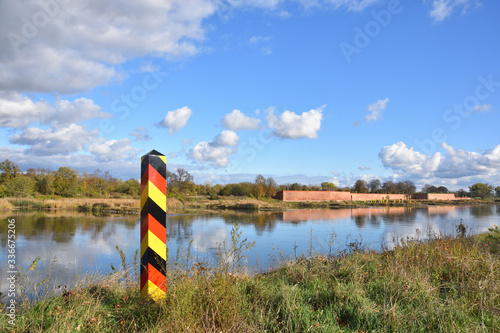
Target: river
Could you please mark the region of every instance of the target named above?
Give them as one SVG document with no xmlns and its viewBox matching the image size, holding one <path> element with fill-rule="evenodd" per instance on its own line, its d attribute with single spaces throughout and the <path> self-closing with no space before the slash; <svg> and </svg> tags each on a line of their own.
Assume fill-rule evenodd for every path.
<svg viewBox="0 0 500 333">
<path fill-rule="evenodd" d="M 266 270 L 285 258 L 289 259 L 312 252 L 336 253 L 362 246 L 377 250 L 384 248 L 392 249 L 398 239 L 418 238 L 424 239 L 431 234 L 447 235 L 456 233 L 456 228 L 461 222 L 466 226 L 468 233 L 480 233 L 495 225 L 500 225 L 500 205 L 482 205 L 478 206 L 433 206 L 418 208 L 395 207 L 318 210 L 296 210 L 283 212 L 237 213 L 228 213 L 217 215 L 169 215 L 167 219 L 167 242 L 170 258 L 174 258 L 179 248 L 186 250 L 190 246 L 193 257 L 201 259 L 214 260 L 218 252 L 218 244 L 230 243 L 232 227 L 237 223 L 244 238 L 256 245 L 248 254 L 248 266 L 250 272 Z M 116 245 L 125 254 L 127 263 L 132 266 L 135 253 L 139 247 L 140 225 L 139 216 L 96 216 L 81 213 L 36 211 L 32 212 L 18 212 L 1 213 L 0 232 L 4 235 L 0 239 L 0 264 L 1 270 L 0 289 L 4 296 L 7 290 L 7 248 L 8 221 L 15 219 L 16 251 L 16 268 L 30 279 L 35 285 L 49 276 L 53 285 L 69 285 L 86 273 L 106 274 L 112 271 L 112 267 L 121 268 L 121 260 Z M 28 269 L 37 257 L 41 257 L 34 271 Z"/>
</svg>

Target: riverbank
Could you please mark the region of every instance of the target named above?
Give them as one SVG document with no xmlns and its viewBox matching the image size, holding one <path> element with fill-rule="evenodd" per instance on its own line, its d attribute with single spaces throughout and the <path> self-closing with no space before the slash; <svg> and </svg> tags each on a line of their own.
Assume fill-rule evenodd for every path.
<svg viewBox="0 0 500 333">
<path fill-rule="evenodd" d="M 230 267 L 239 267 L 237 259 L 244 257 L 243 242 L 236 231 L 233 236 L 234 246 L 222 255 L 218 265 L 213 266 L 195 261 L 187 255 L 188 265 L 183 269 L 175 263 L 167 269 L 167 297 L 158 304 L 140 295 L 136 271 L 123 262 L 124 269 L 105 277 L 95 277 L 91 283 L 83 281 L 80 286 L 40 300 L 27 306 L 16 315 L 15 326 L 10 326 L 7 315 L 0 318 L 0 331 L 25 332 L 276 332 L 392 332 L 397 331 L 456 332 L 496 332 L 500 330 L 500 231 L 498 227 L 490 228 L 489 233 L 468 237 L 466 229 L 459 227 L 455 236 L 443 238 L 435 237 L 429 240 L 400 241 L 394 249 L 377 252 L 364 250 L 353 245 L 344 251 L 328 255 L 318 253 L 281 263 L 276 269 L 250 276 L 241 267 L 235 271 Z M 229 257 L 233 262 L 236 266 L 228 266 Z"/>
<path fill-rule="evenodd" d="M 281 211 L 293 209 L 315 208 L 322 209 L 375 207 L 419 207 L 441 205 L 467 205 L 500 204 L 500 199 L 492 200 L 455 200 L 451 201 L 439 200 L 388 200 L 366 201 L 336 201 L 314 202 L 286 202 L 279 200 L 267 198 L 257 199 L 245 197 L 223 197 L 211 198 L 207 196 L 180 196 L 175 198 L 167 198 L 167 207 L 168 213 L 218 213 L 225 210 L 252 211 Z M 92 212 L 126 214 L 140 214 L 140 198 L 133 199 L 97 198 L 42 198 L 8 198 L 0 199 L 0 210 L 6 211 L 16 209 L 72 210 L 82 212 Z"/>
</svg>

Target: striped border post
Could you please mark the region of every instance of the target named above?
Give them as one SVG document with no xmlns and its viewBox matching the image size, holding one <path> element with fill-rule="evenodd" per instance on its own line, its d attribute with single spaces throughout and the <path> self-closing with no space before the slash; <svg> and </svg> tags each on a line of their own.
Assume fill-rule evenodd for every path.
<svg viewBox="0 0 500 333">
<path fill-rule="evenodd" d="M 141 259 L 140 266 L 140 286 L 142 294 L 151 296 L 151 298 L 157 301 L 165 297 L 166 293 L 166 156 L 154 150 L 141 157 L 141 208 L 140 255 Z"/>
</svg>

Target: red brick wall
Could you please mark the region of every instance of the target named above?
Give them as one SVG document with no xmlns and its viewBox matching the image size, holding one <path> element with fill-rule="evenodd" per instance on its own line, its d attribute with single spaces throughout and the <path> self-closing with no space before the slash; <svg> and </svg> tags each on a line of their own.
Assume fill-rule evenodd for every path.
<svg viewBox="0 0 500 333">
<path fill-rule="evenodd" d="M 393 200 L 406 200 L 406 194 L 389 194 L 367 193 L 355 193 L 335 191 L 279 191 L 276 196 L 277 199 L 285 201 L 361 201 L 384 200 L 386 199 Z M 420 193 L 416 193 L 411 197 L 414 199 L 441 200 L 466 200 L 471 198 L 456 198 L 454 194 L 432 193 L 428 194 Z"/>
<path fill-rule="evenodd" d="M 353 202 L 354 201 L 364 201 L 379 200 L 383 200 L 387 199 L 392 200 L 402 200 L 406 199 L 406 195 L 404 194 L 389 194 L 367 193 L 351 193 Z"/>
<path fill-rule="evenodd" d="M 429 193 L 428 195 L 428 199 L 431 200 L 454 200 L 456 199 L 454 194 L 434 193 Z"/>
<path fill-rule="evenodd" d="M 338 201 L 342 201 L 351 200 L 351 194 L 350 192 L 332 191 L 326 191 L 330 193 L 330 199 L 328 200 Z"/>
<path fill-rule="evenodd" d="M 427 193 L 429 194 L 423 193 L 417 193 L 413 195 L 414 199 L 435 200 L 467 200 L 471 198 L 465 198 L 455 197 L 455 195 L 451 193 Z"/>
</svg>

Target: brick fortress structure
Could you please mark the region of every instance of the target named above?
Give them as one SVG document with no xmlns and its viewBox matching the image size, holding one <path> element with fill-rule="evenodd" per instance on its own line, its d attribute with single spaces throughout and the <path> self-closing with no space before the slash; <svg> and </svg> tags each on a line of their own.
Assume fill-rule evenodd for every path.
<svg viewBox="0 0 500 333">
<path fill-rule="evenodd" d="M 279 191 L 274 198 L 285 201 L 366 201 L 389 200 L 405 200 L 409 199 L 424 200 L 468 200 L 471 198 L 465 197 L 455 197 L 455 194 L 433 193 L 426 194 L 424 193 L 416 193 L 410 196 L 403 194 L 392 194 L 370 193 L 355 193 L 340 191 Z"/>
</svg>

